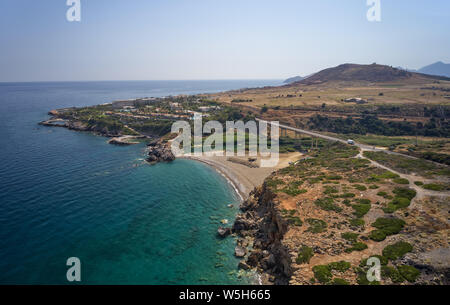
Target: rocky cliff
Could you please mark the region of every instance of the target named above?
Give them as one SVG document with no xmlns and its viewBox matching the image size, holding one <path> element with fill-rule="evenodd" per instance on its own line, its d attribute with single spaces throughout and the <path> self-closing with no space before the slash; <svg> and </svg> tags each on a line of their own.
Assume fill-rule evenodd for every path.
<svg viewBox="0 0 450 305">
<path fill-rule="evenodd" d="M 242 203 L 241 208 L 242 213 L 238 214 L 233 227 L 233 231 L 239 235 L 237 248 L 251 248 L 250 252 L 246 255 L 240 265 L 242 269 L 256 268 L 262 275 L 262 279 L 263 283 L 288 284 L 292 273 L 290 256 L 287 249 L 283 244 L 283 238 L 289 226 L 279 213 L 277 208 L 278 204 L 272 191 L 264 184 L 250 193 L 249 199 Z"/>
</svg>

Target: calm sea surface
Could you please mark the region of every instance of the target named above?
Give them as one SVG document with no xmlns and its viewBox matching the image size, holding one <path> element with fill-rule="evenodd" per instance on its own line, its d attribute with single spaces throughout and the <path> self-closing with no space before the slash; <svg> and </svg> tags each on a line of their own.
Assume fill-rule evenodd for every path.
<svg viewBox="0 0 450 305">
<path fill-rule="evenodd" d="M 234 242 L 232 238 L 221 240 L 214 235 L 223 218 L 232 222 L 237 209 L 238 198 L 224 178 L 212 169 L 196 161 L 178 160 L 170 164 L 147 165 L 143 162 L 145 145 L 122 147 L 107 144 L 105 138 L 87 133 L 75 132 L 64 129 L 38 126 L 38 122 L 47 118 L 47 110 L 71 106 L 86 106 L 130 98 L 200 93 L 269 85 L 279 85 L 279 81 L 170 81 L 39 83 L 0 83 L 0 284 L 66 284 L 66 260 L 70 257 L 80 257 L 82 283 L 89 284 L 236 284 L 248 282 L 248 276 L 240 277 L 237 270 L 238 260 L 233 257 Z M 231 203 L 236 205 L 232 210 L 226 206 Z"/>
</svg>

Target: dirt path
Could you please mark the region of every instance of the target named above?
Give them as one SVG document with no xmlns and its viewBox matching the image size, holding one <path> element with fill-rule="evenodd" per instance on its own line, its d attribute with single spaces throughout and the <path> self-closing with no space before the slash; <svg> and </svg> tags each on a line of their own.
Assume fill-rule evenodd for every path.
<svg viewBox="0 0 450 305">
<path fill-rule="evenodd" d="M 389 171 L 400 176 L 400 177 L 409 180 L 409 188 L 416 190 L 416 197 L 412 200 L 410 208 L 414 207 L 416 201 L 423 199 L 426 196 L 437 196 L 446 197 L 450 196 L 450 192 L 438 191 L 427 190 L 422 188 L 413 182 L 417 181 L 420 177 L 423 181 L 422 177 L 415 175 L 404 174 L 383 165 L 366 157 L 363 155 L 364 151 L 369 151 L 365 149 L 361 149 L 360 153 L 355 157 L 369 160 L 372 165 Z M 426 179 L 427 181 L 432 182 L 440 182 L 436 180 Z"/>
</svg>

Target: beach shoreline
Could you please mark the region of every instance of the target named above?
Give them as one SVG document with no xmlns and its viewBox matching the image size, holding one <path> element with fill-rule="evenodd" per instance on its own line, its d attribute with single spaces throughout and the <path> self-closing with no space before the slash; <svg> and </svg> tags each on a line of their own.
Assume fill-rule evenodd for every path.
<svg viewBox="0 0 450 305">
<path fill-rule="evenodd" d="M 289 165 L 289 163 L 293 162 L 301 158 L 302 154 L 298 153 L 291 153 L 287 154 L 280 154 L 280 161 L 276 167 L 264 168 L 260 167 L 252 168 L 245 165 L 230 161 L 226 156 L 196 156 L 192 155 L 188 156 L 176 156 L 180 159 L 193 160 L 207 165 L 214 169 L 226 179 L 240 198 L 241 203 L 248 199 L 250 192 L 256 187 L 258 187 L 264 183 L 264 180 L 274 172 Z"/>
</svg>

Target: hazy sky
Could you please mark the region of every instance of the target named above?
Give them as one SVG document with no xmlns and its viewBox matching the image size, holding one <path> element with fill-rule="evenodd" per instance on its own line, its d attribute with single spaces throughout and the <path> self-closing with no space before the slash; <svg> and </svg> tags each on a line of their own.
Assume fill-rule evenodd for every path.
<svg viewBox="0 0 450 305">
<path fill-rule="evenodd" d="M 271 0 L 81 0 L 81 22 L 67 22 L 66 17 L 66 0 L 0 0 L 0 81 L 100 80 L 236 79 L 259 78 L 275 79 L 309 74 L 318 70 L 343 63 L 379 63 L 410 68 L 419 68 L 437 61 L 450 62 L 450 0 L 381 0 L 381 22 L 368 22 L 366 0 Z"/>
</svg>

